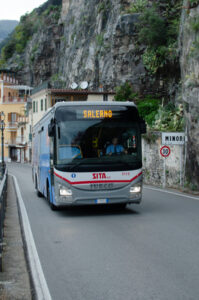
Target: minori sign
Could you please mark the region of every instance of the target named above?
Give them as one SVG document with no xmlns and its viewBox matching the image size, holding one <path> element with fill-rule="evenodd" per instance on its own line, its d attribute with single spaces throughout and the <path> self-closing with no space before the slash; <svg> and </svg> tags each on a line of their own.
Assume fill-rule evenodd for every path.
<svg viewBox="0 0 199 300">
<path fill-rule="evenodd" d="M 163 132 L 162 135 L 162 144 L 165 145 L 183 145 L 185 142 L 185 133 L 183 132 Z"/>
</svg>

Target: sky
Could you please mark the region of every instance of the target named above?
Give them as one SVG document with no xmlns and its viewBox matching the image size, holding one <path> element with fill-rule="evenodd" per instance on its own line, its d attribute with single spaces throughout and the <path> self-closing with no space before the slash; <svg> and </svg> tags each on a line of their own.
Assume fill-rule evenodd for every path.
<svg viewBox="0 0 199 300">
<path fill-rule="evenodd" d="M 45 0 L 6 0 L 2 2 L 2 7 L 0 10 L 0 20 L 17 20 L 19 21 L 21 16 L 27 13 L 27 12 L 30 13 L 33 9 L 38 7 L 45 2 L 47 1 Z"/>
</svg>

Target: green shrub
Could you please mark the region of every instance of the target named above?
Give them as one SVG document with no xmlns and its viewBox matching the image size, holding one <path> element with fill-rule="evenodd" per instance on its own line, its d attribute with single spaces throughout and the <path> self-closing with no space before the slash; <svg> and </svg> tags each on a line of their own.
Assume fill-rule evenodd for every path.
<svg viewBox="0 0 199 300">
<path fill-rule="evenodd" d="M 116 88 L 116 93 L 115 98 L 114 96 L 115 101 L 136 101 L 137 99 L 137 95 L 138 97 L 137 93 L 135 93 L 132 86 L 129 82 L 126 82 L 120 86 Z"/>
<path fill-rule="evenodd" d="M 196 18 L 196 17 L 192 19 L 190 23 L 190 25 L 193 31 L 197 32 L 195 33 L 199 32 L 199 17 Z"/>
<path fill-rule="evenodd" d="M 137 25 L 138 35 L 138 41 L 142 44 L 147 45 L 142 57 L 143 59 L 143 63 L 145 67 L 151 74 L 155 74 L 159 68 L 163 68 L 167 64 L 172 64 L 176 62 L 177 54 L 177 39 L 179 30 L 180 16 L 182 2 L 181 0 L 177 0 L 176 3 L 169 1 L 165 3 L 164 10 L 160 11 L 157 4 L 156 4 L 149 8 L 146 7 L 140 17 Z"/>
<path fill-rule="evenodd" d="M 164 107 L 160 106 L 157 114 L 155 118 L 156 119 L 152 127 L 153 129 L 161 131 L 183 131 L 184 129 L 184 122 L 183 111 L 181 106 L 177 107 L 175 107 L 175 105 L 171 103 L 168 104 L 168 105 Z"/>
<path fill-rule="evenodd" d="M 2 49 L 2 59 L 6 61 L 13 56 L 14 53 L 16 49 L 16 44 L 14 40 L 15 39 L 11 39 Z"/>
<path fill-rule="evenodd" d="M 101 34 L 98 34 L 96 37 L 96 42 L 99 47 L 102 47 L 104 43 L 104 36 L 101 32 Z"/>
<path fill-rule="evenodd" d="M 146 121 L 149 126 L 153 126 L 152 125 L 155 120 L 155 117 L 158 111 L 160 105 L 160 101 L 159 99 L 155 99 L 150 96 L 149 96 L 142 100 L 139 100 L 137 103 L 138 110 L 141 117 Z"/>
<path fill-rule="evenodd" d="M 148 3 L 148 1 L 146 0 L 137 0 L 135 1 L 131 4 L 129 9 L 125 12 L 130 13 L 140 13 L 144 11 Z"/>
<path fill-rule="evenodd" d="M 98 13 L 100 13 L 105 10 L 106 6 L 104 2 L 101 2 L 98 7 Z"/>
<path fill-rule="evenodd" d="M 199 0 L 190 0 L 188 1 L 191 7 L 199 5 Z"/>
<path fill-rule="evenodd" d="M 165 45 L 166 41 L 167 31 L 166 23 L 164 19 L 159 15 L 154 7 L 151 8 L 147 9 L 146 9 L 139 19 L 139 24 L 138 26 L 140 27 L 138 35 L 139 42 L 144 44 L 148 46 L 157 47 L 155 46 Z"/>
<path fill-rule="evenodd" d="M 151 74 L 155 74 L 160 66 L 163 66 L 163 62 L 162 57 L 159 52 L 158 50 L 160 49 L 156 48 L 158 49 L 151 48 L 147 48 L 144 53 L 142 57 L 143 61 L 143 63 L 145 67 Z"/>
</svg>

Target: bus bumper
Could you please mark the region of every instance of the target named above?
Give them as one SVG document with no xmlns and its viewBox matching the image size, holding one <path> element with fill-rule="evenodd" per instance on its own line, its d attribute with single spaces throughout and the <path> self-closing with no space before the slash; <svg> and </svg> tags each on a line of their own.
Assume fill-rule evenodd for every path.
<svg viewBox="0 0 199 300">
<path fill-rule="evenodd" d="M 55 198 L 54 196 L 55 201 L 54 205 L 58 207 L 69 206 L 93 205 L 100 205 L 123 204 L 138 204 L 141 202 L 142 198 L 142 182 L 138 180 L 137 184 L 135 181 L 134 186 L 136 186 L 136 184 L 140 186 L 140 191 L 131 193 L 130 191 L 131 187 L 132 186 L 128 185 L 122 188 L 114 190 L 93 191 L 83 190 L 77 189 L 73 187 L 70 187 L 71 193 L 71 195 L 64 196 L 60 196 L 59 189 L 59 184 L 58 184 L 56 189 L 55 190 Z M 65 188 L 68 189 L 68 187 Z M 123 196 L 125 195 L 126 197 Z"/>
</svg>

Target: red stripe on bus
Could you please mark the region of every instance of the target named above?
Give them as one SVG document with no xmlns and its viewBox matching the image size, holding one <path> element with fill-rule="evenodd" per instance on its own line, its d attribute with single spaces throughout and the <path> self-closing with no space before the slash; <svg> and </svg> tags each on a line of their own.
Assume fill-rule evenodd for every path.
<svg viewBox="0 0 199 300">
<path fill-rule="evenodd" d="M 138 177 L 142 175 L 142 172 L 141 172 L 131 179 L 129 180 L 105 180 L 101 181 L 103 180 L 98 181 L 100 180 L 92 181 L 84 181 L 72 182 L 63 177 L 55 172 L 54 173 L 55 175 L 61 179 L 67 182 L 72 185 L 86 184 L 97 183 L 129 183 L 133 181 L 138 178 Z"/>
</svg>

